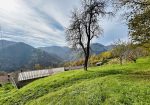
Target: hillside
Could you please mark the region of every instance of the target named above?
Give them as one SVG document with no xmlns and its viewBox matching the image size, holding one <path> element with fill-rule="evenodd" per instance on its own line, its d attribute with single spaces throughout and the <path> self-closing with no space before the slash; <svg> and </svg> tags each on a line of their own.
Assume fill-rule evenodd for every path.
<svg viewBox="0 0 150 105">
<path fill-rule="evenodd" d="M 3 46 L 0 50 L 0 71 L 13 71 L 21 69 L 31 69 L 33 68 L 35 64 L 40 64 L 40 65 L 48 67 L 49 66 L 55 66 L 60 65 L 58 64 L 62 62 L 62 59 L 57 56 L 53 54 L 48 54 L 48 53 L 41 50 L 35 48 L 27 44 L 20 42 L 16 42 L 6 41 L 2 40 L 4 41 L 0 41 L 3 42 Z"/>
<path fill-rule="evenodd" d="M 149 105 L 150 103 L 150 57 L 146 57 L 148 58 L 142 58 L 137 60 L 137 63 L 132 63 L 124 64 L 123 66 L 117 65 L 106 65 L 99 67 L 93 67 L 88 69 L 90 70 L 86 72 L 82 70 L 72 71 L 70 71 L 54 75 L 46 78 L 40 79 L 31 83 L 28 85 L 18 90 L 13 90 L 9 92 L 8 90 L 5 92 L 1 92 L 0 97 L 0 105 L 100 105 L 133 105 L 131 104 L 138 105 Z"/>
<path fill-rule="evenodd" d="M 93 43 L 92 45 L 91 43 L 91 53 L 98 54 L 99 54 L 103 52 L 107 51 L 107 47 L 101 44 L 97 43 Z"/>
<path fill-rule="evenodd" d="M 16 43 L 16 42 L 9 41 L 5 40 L 0 40 L 0 49 L 3 48 L 7 47 Z"/>
<path fill-rule="evenodd" d="M 34 69 L 34 65 L 36 64 L 40 64 L 42 66 L 47 67 L 51 66 L 55 67 L 60 65 L 61 64 L 65 61 L 72 61 L 81 58 L 81 52 L 74 51 L 70 48 L 69 47 L 55 46 L 45 47 L 35 48 L 25 43 L 21 42 L 16 42 L 4 40 L 0 40 L 0 71 L 3 71 L 10 72 L 22 69 Z M 99 43 L 95 43 L 91 44 L 91 53 L 94 54 L 99 54 L 102 52 L 112 49 L 112 46 L 105 46 Z"/>
<path fill-rule="evenodd" d="M 42 47 L 38 48 L 50 54 L 55 54 L 61 58 L 65 60 L 70 60 L 71 58 L 71 53 L 72 53 L 71 49 L 67 47 L 55 46 L 51 46 L 49 47 Z"/>
<path fill-rule="evenodd" d="M 50 54 L 55 54 L 59 57 L 66 61 L 75 60 L 80 58 L 81 56 L 81 52 L 75 51 L 74 52 L 71 48 L 64 46 L 65 47 L 59 46 L 52 46 L 48 47 L 42 47 L 38 48 Z M 91 53 L 94 54 L 99 54 L 108 50 L 110 50 L 114 47 L 112 45 L 108 46 L 105 46 L 99 43 L 95 43 L 91 44 Z M 82 51 L 82 50 L 83 49 L 79 50 Z"/>
</svg>

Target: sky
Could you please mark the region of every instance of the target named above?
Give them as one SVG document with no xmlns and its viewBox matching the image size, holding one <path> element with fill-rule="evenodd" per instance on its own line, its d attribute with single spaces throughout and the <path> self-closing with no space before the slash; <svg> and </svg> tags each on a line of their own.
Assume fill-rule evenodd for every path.
<svg viewBox="0 0 150 105">
<path fill-rule="evenodd" d="M 52 45 L 59 46 L 67 46 L 67 43 L 65 39 L 65 31 L 69 24 L 71 15 L 71 11 L 75 8 L 79 8 L 81 3 L 80 4 L 80 0 L 0 0 L 0 20 L 1 32 L 2 34 L 1 39 L 2 39 L 19 42 L 24 42 L 33 46 L 35 47 L 54 46 Z M 128 27 L 120 20 L 120 16 L 118 15 L 111 19 L 105 18 L 100 20 L 99 24 L 103 29 L 103 35 L 98 38 L 93 39 L 91 43 L 100 43 L 105 45 L 109 45 L 118 40 L 119 39 L 123 40 L 127 40 L 128 38 Z"/>
</svg>

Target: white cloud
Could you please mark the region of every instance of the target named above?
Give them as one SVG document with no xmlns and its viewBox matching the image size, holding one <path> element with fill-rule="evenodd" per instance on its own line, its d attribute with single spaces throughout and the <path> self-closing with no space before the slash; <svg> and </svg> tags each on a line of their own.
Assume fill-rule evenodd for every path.
<svg viewBox="0 0 150 105">
<path fill-rule="evenodd" d="M 64 35 L 63 34 L 62 30 L 56 29 L 58 28 L 53 27 L 45 21 L 45 18 L 44 18 L 35 10 L 30 7 L 22 0 L 13 0 L 11 8 L 9 8 L 9 2 L 8 0 L 4 1 L 6 2 L 0 1 L 0 12 L 1 10 L 0 17 L 0 23 L 2 24 L 2 28 L 6 31 L 9 31 L 10 32 L 10 30 L 5 30 L 10 28 L 12 31 L 12 29 L 17 30 L 23 31 L 23 35 L 17 35 L 18 32 L 14 32 L 10 34 L 12 35 L 8 34 L 3 36 L 3 37 L 7 37 L 8 36 L 12 38 L 9 38 L 15 41 L 19 41 L 30 42 L 30 44 L 34 43 L 36 41 L 34 40 L 43 40 L 40 42 L 35 43 L 37 46 L 41 46 L 43 42 L 46 43 L 48 43 L 44 45 L 53 44 L 55 40 L 58 44 L 60 44 L 64 45 L 65 43 Z M 50 24 L 52 20 L 49 20 L 50 22 Z M 48 18 L 47 16 L 46 18 Z M 11 9 L 13 10 L 10 10 Z M 54 24 L 55 26 L 55 23 Z"/>
<path fill-rule="evenodd" d="M 0 25 L 1 25 L 4 32 L 3 38 L 4 36 L 6 40 L 7 39 L 15 41 L 22 41 L 26 43 L 30 44 L 36 47 L 40 46 L 61 45 L 66 45 L 64 28 L 68 26 L 69 23 L 71 10 L 75 7 L 78 7 L 80 3 L 80 0 L 73 0 L 75 1 L 69 0 L 0 0 Z M 116 34 L 119 29 L 125 33 L 122 35 L 116 36 L 118 37 L 127 36 L 125 32 L 127 31 L 125 27 L 120 27 L 119 28 L 117 24 L 113 24 L 116 22 L 114 20 L 113 22 L 106 20 L 102 21 L 102 25 L 104 29 L 104 34 L 105 36 L 101 39 L 94 40 L 103 44 L 109 44 L 111 39 L 112 41 L 113 39 L 114 38 L 110 37 L 111 32 Z M 123 25 L 118 24 L 121 26 Z"/>
</svg>

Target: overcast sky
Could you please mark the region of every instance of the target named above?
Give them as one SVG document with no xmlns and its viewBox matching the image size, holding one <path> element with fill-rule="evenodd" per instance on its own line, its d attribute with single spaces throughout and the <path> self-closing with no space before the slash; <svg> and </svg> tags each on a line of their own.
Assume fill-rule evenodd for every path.
<svg viewBox="0 0 150 105">
<path fill-rule="evenodd" d="M 47 46 L 58 45 L 63 46 L 67 45 L 65 39 L 65 29 L 69 24 L 69 22 L 71 14 L 70 14 L 74 7 L 79 7 L 80 5 L 80 0 L 0 0 L 0 23 L 2 30 L 3 35 L 2 37 L 7 40 L 15 41 L 20 42 L 24 42 L 31 45 L 35 47 Z M 102 36 L 97 39 L 95 39 L 91 42 L 93 43 L 97 42 L 106 45 L 108 45 L 119 39 L 126 40 L 127 40 L 128 34 L 127 26 L 120 21 L 119 16 L 117 16 L 113 19 L 104 19 L 100 21 L 100 25 L 104 30 L 103 36 Z"/>
</svg>

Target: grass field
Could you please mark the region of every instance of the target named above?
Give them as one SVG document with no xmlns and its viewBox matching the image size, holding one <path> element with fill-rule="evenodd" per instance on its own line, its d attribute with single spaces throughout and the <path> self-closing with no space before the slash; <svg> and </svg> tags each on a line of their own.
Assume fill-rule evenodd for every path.
<svg viewBox="0 0 150 105">
<path fill-rule="evenodd" d="M 123 66 L 117 65 L 106 65 L 99 67 L 93 67 L 88 69 L 90 70 L 86 71 L 81 70 L 71 71 L 65 72 L 41 79 L 38 80 L 33 82 L 26 86 L 18 90 L 14 89 L 10 90 L 11 91 L 6 91 L 5 92 L 3 88 L 0 88 L 0 105 L 150 105 L 150 57 L 146 57 L 148 58 L 142 58 L 137 60 L 137 63 L 132 63 L 124 64 Z"/>
</svg>

